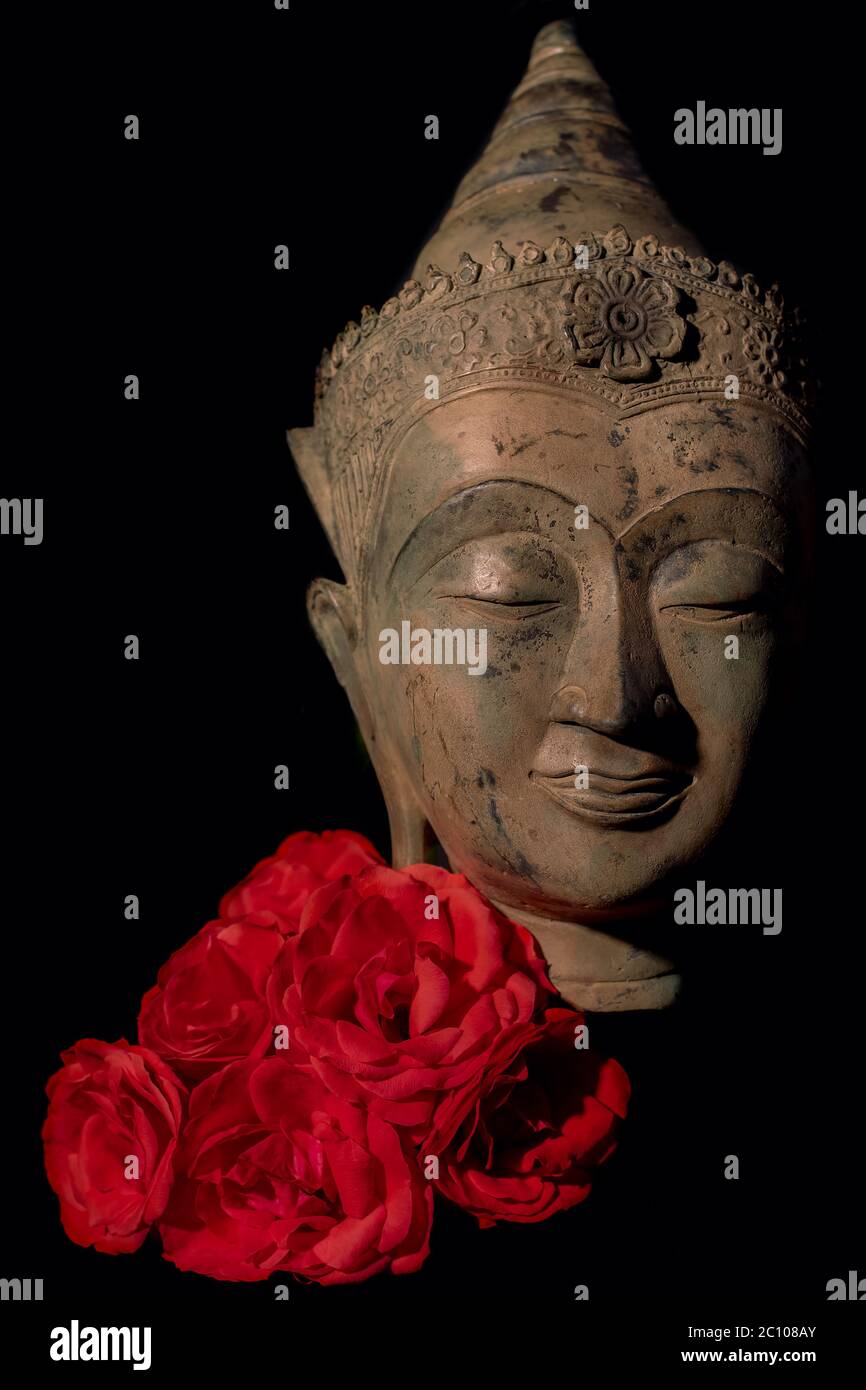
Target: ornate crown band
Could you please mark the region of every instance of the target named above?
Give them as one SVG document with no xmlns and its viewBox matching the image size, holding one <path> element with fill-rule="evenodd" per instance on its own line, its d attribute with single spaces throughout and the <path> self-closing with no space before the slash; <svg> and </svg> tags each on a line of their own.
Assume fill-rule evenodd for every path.
<svg viewBox="0 0 866 1390">
<path fill-rule="evenodd" d="M 629 414 L 684 395 L 740 396 L 769 403 L 805 434 L 810 392 L 800 345 L 799 314 L 785 314 L 778 286 L 762 291 L 752 275 L 739 275 L 732 266 L 662 245 L 652 234 L 635 241 L 619 224 L 602 236 L 587 234 L 572 243 L 560 235 L 546 250 L 524 241 L 514 256 L 497 241 L 485 266 L 464 252 L 453 275 L 430 265 L 424 285 L 413 279 L 377 313 L 365 306 L 359 323 L 350 322 L 318 366 L 316 388 L 316 421 L 330 481 L 335 522 L 350 569 L 356 569 L 378 486 L 381 457 L 393 428 L 411 411 L 413 415 L 458 391 L 503 379 L 535 379 L 569 387 L 603 398 Z"/>
</svg>

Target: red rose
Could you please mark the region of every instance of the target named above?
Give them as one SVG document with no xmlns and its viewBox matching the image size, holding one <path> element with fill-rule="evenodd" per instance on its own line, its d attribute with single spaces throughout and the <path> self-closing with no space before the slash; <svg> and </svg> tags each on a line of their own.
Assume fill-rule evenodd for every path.
<svg viewBox="0 0 866 1390">
<path fill-rule="evenodd" d="M 428 1131 L 439 1094 L 449 1088 L 479 1085 L 493 1053 L 509 1036 L 524 1029 L 550 997 L 544 963 L 531 936 L 488 904 L 463 876 L 422 864 L 401 872 L 378 866 L 316 890 L 304 910 L 297 935 L 286 939 L 267 985 L 273 1021 L 288 1025 L 291 1057 L 311 1064 L 336 1095 L 364 1102 L 376 1114 L 408 1128 L 418 1143 Z"/>
<path fill-rule="evenodd" d="M 418 1270 L 428 1254 L 434 1186 L 488 1227 L 498 1221 L 536 1222 L 585 1198 L 596 1167 L 612 1152 L 630 1092 L 623 1069 L 573 1045 L 581 1015 L 559 1007 L 533 936 L 489 904 L 463 876 L 425 865 L 391 871 L 362 836 L 293 834 L 221 902 L 220 915 L 171 957 L 141 1004 L 138 1046 L 85 1041 L 63 1054 L 64 1068 L 49 1081 L 50 1107 L 43 1131 L 48 1178 L 60 1198 L 63 1223 L 72 1240 L 107 1252 L 134 1251 L 158 1221 L 167 1259 L 183 1269 L 227 1280 L 259 1281 L 281 1271 L 324 1284 L 356 1282 L 388 1269 L 397 1274 Z M 182 1130 L 187 1091 L 174 1072 L 195 1086 Z"/>
<path fill-rule="evenodd" d="M 449 1095 L 437 1112 L 437 1132 L 428 1139 L 427 1152 L 439 1157 L 439 1191 L 475 1215 L 482 1227 L 502 1220 L 525 1223 L 543 1220 L 582 1201 L 589 1194 L 594 1170 L 614 1150 L 619 1122 L 625 1115 L 630 1092 L 627 1075 L 616 1061 L 574 1047 L 575 1027 L 583 1016 L 568 1009 L 548 1009 L 541 1023 L 531 1028 L 516 1049 L 503 1048 L 491 1061 L 480 1086 Z"/>
<path fill-rule="evenodd" d="M 428 1254 L 433 1192 L 396 1128 L 378 1116 L 331 1094 L 311 1069 L 277 1056 L 233 1064 L 203 1083 L 194 1092 L 178 1165 L 179 1176 L 161 1228 L 166 1257 L 181 1269 L 231 1281 L 263 1280 L 279 1269 L 325 1284 L 357 1282 L 388 1268 L 399 1274 L 417 1270 Z"/>
<path fill-rule="evenodd" d="M 61 1054 L 65 1066 L 48 1081 L 49 1110 L 42 1131 L 48 1180 L 60 1199 L 62 1224 L 73 1242 L 110 1254 L 136 1251 L 166 1206 L 172 1182 L 172 1165 L 180 1127 L 185 1089 L 155 1054 L 121 1039 L 113 1044 L 86 1038 Z"/>
<path fill-rule="evenodd" d="M 232 1061 L 265 1053 L 273 1035 L 264 995 L 267 975 L 284 939 L 275 927 L 246 921 L 226 922 L 219 920 L 207 924 L 191 941 L 174 953 L 160 970 L 157 984 L 144 995 L 138 1021 L 138 1040 L 162 1057 L 186 1080 L 194 1084 Z"/>
<path fill-rule="evenodd" d="M 320 835 L 299 831 L 282 842 L 275 854 L 260 861 L 239 885 L 224 895 L 219 906 L 219 915 L 228 920 L 235 917 L 252 917 L 259 922 L 275 924 L 284 934 L 296 930 L 302 910 L 311 892 L 326 882 L 384 862 L 372 845 L 361 835 L 348 831 L 327 831 Z"/>
</svg>

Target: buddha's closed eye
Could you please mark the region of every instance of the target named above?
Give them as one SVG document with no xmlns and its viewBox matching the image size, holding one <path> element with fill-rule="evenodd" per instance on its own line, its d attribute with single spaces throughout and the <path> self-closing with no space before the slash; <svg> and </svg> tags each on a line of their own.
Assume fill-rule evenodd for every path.
<svg viewBox="0 0 866 1390">
<path fill-rule="evenodd" d="M 668 612 L 680 619 L 693 622 L 704 623 L 731 621 L 768 611 L 771 605 L 771 601 L 768 595 L 761 593 L 746 599 L 738 600 L 734 599 L 722 600 L 712 603 L 674 604 L 662 604 L 659 611 Z"/>
<path fill-rule="evenodd" d="M 717 541 L 706 541 L 685 547 L 665 559 L 654 574 L 652 586 L 655 610 L 680 620 L 703 624 L 730 622 L 768 613 L 778 605 L 781 596 L 782 576 L 777 567 L 759 552 Z"/>
<path fill-rule="evenodd" d="M 466 594 L 441 595 L 441 597 L 452 599 L 457 607 L 495 621 L 521 621 L 528 618 L 536 618 L 544 614 L 555 611 L 562 606 L 559 601 L 546 598 L 495 598 Z"/>
<path fill-rule="evenodd" d="M 517 622 L 553 612 L 567 604 L 576 605 L 578 597 L 576 578 L 565 557 L 558 557 L 550 546 L 540 544 L 536 536 L 509 535 L 470 543 L 457 549 L 431 569 L 425 577 L 424 588 L 426 595 L 436 601 L 448 603 L 460 610 L 497 622 Z"/>
</svg>

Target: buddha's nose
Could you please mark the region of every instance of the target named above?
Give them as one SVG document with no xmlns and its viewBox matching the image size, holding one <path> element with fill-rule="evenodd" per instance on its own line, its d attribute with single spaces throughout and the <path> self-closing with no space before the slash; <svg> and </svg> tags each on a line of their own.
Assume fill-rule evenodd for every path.
<svg viewBox="0 0 866 1390">
<path fill-rule="evenodd" d="M 554 695 L 549 717 L 552 721 L 579 725 L 613 737 L 619 736 L 639 721 L 644 714 L 643 703 L 630 688 L 631 683 L 624 671 L 616 674 L 610 673 L 595 697 L 591 696 L 583 685 L 567 684 Z"/>
<path fill-rule="evenodd" d="M 607 690 L 601 702 L 593 702 L 583 687 L 576 684 L 569 684 L 558 690 L 552 702 L 549 717 L 552 722 L 578 725 L 612 737 L 622 736 L 625 731 L 650 718 L 663 721 L 673 718 L 680 710 L 674 695 L 666 688 L 657 687 L 655 691 L 636 691 L 630 698 L 622 686 L 617 690 Z"/>
<path fill-rule="evenodd" d="M 559 687 L 553 696 L 548 717 L 553 722 L 578 725 L 621 741 L 644 725 L 660 729 L 660 721 L 665 722 L 679 709 L 651 626 L 641 606 L 615 591 L 605 606 L 599 604 L 577 624 L 561 669 Z"/>
<path fill-rule="evenodd" d="M 568 685 L 559 690 L 554 697 L 550 713 L 551 721 L 567 723 L 583 723 L 586 718 L 588 707 L 588 699 L 586 691 L 580 685 Z"/>
</svg>

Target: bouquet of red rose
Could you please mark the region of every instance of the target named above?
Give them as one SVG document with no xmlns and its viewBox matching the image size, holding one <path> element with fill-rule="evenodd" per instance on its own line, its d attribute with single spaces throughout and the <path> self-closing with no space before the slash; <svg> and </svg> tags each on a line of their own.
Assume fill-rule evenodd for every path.
<svg viewBox="0 0 866 1390">
<path fill-rule="evenodd" d="M 74 1242 L 110 1253 L 133 1252 L 156 1226 L 167 1258 L 179 1268 L 226 1280 L 257 1281 L 280 1271 L 325 1284 L 360 1281 L 388 1268 L 396 1274 L 417 1270 L 428 1255 L 435 1192 L 473 1213 L 481 1224 L 540 1221 L 586 1198 L 595 1168 L 613 1151 L 630 1090 L 622 1067 L 585 1049 L 582 1015 L 559 1005 L 533 937 L 483 899 L 463 876 L 424 864 L 401 871 L 390 870 L 363 836 L 340 832 L 292 835 L 220 903 L 219 915 L 170 958 L 142 1002 L 136 1044 L 83 1040 L 63 1054 L 64 1067 L 48 1082 L 50 1105 L 43 1131 L 47 1175 L 60 1200 L 63 1227 Z"/>
</svg>

